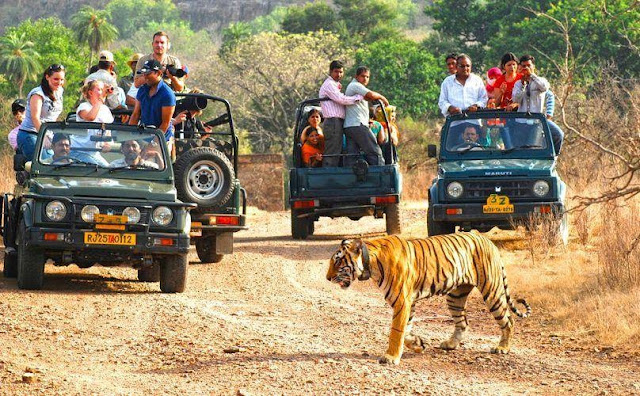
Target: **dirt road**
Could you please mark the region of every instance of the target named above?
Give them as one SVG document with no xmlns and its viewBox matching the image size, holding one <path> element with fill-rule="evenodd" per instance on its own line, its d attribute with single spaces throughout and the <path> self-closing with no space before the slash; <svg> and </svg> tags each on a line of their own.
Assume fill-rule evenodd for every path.
<svg viewBox="0 0 640 396">
<path fill-rule="evenodd" d="M 357 283 L 345 291 L 325 280 L 327 261 L 341 239 L 361 233 L 368 237 L 382 234 L 384 220 L 364 219 L 359 221 L 323 219 L 316 227 L 316 235 L 303 242 L 290 239 L 288 213 L 252 212 L 249 219 L 251 230 L 236 234 L 236 253 L 216 265 L 200 265 L 193 253 L 187 292 L 174 295 L 160 294 L 158 284 L 137 282 L 135 271 L 125 268 L 80 270 L 76 266 L 57 268 L 47 265 L 44 291 L 34 292 L 17 291 L 15 279 L 0 279 L 0 394 L 229 394 L 233 395 L 302 394 L 640 394 L 640 366 L 636 356 L 581 344 L 579 337 L 555 333 L 546 315 L 534 306 L 534 315 L 526 320 L 518 320 L 512 353 L 503 357 L 487 353 L 498 338 L 499 330 L 476 293 L 470 301 L 470 329 L 466 340 L 457 352 L 445 352 L 436 347 L 454 328 L 441 297 L 419 304 L 415 330 L 432 345 L 422 354 L 406 352 L 399 366 L 378 365 L 377 358 L 385 350 L 391 314 L 378 290 L 370 283 Z M 404 207 L 407 234 L 424 235 L 424 205 L 412 204 Z M 518 271 L 516 262 L 525 259 L 525 252 L 503 251 L 510 272 Z"/>
</svg>

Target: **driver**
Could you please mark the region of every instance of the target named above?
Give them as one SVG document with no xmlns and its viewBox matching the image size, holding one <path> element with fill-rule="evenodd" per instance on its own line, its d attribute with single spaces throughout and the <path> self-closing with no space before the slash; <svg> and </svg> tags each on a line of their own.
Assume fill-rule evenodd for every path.
<svg viewBox="0 0 640 396">
<path fill-rule="evenodd" d="M 140 144 L 137 140 L 126 140 L 121 146 L 120 150 L 123 154 L 123 158 L 117 159 L 111 162 L 109 166 L 112 167 L 125 167 L 129 166 L 146 168 L 159 169 L 159 167 L 156 163 L 143 159 L 141 155 L 142 150 Z"/>
<path fill-rule="evenodd" d="M 70 150 L 70 139 L 68 135 L 60 132 L 54 134 L 52 141 L 53 156 L 49 158 L 42 160 L 42 163 L 49 164 L 62 164 L 72 162 L 69 156 Z"/>
<path fill-rule="evenodd" d="M 475 126 L 468 125 L 464 130 L 463 133 L 463 141 L 466 143 L 478 143 L 479 135 Z"/>
</svg>

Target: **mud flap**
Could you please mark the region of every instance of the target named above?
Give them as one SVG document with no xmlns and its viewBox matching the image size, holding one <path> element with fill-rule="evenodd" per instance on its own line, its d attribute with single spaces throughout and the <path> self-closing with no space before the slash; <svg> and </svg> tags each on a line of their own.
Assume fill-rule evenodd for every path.
<svg viewBox="0 0 640 396">
<path fill-rule="evenodd" d="M 233 254 L 233 233 L 229 232 L 221 233 L 216 235 L 216 254 Z"/>
</svg>

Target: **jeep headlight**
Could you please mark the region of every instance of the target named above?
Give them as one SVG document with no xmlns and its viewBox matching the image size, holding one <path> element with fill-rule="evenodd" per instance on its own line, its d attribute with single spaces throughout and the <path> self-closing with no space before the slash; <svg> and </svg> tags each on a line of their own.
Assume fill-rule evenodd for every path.
<svg viewBox="0 0 640 396">
<path fill-rule="evenodd" d="M 543 180 L 539 180 L 534 183 L 533 188 L 533 192 L 536 196 L 541 197 L 543 197 L 547 195 L 550 189 L 549 183 Z"/>
<path fill-rule="evenodd" d="M 457 182 L 453 182 L 448 184 L 447 189 L 447 193 L 450 197 L 454 198 L 458 198 L 462 196 L 463 192 L 463 187 L 461 183 Z"/>
<path fill-rule="evenodd" d="M 90 222 L 94 222 L 94 217 L 95 215 L 100 213 L 99 209 L 97 206 L 93 205 L 87 205 L 82 208 L 81 213 L 81 217 L 83 221 L 90 223 Z"/>
<path fill-rule="evenodd" d="M 139 222 L 140 218 L 140 210 L 135 207 L 126 207 L 121 214 L 127 217 L 127 222 L 130 224 L 135 224 Z"/>
<path fill-rule="evenodd" d="M 157 224 L 163 226 L 170 224 L 173 218 L 173 212 L 168 207 L 164 206 L 159 206 L 153 210 L 152 216 L 152 220 Z"/>
<path fill-rule="evenodd" d="M 55 221 L 61 221 L 66 217 L 67 213 L 67 207 L 61 202 L 56 200 L 50 202 L 46 205 L 45 210 L 46 215 L 50 220 Z"/>
</svg>

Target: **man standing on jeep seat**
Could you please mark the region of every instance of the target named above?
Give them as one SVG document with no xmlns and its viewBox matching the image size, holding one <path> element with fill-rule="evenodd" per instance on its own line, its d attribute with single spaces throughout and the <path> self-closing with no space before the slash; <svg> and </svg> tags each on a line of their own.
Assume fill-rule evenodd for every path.
<svg viewBox="0 0 640 396">
<path fill-rule="evenodd" d="M 549 89 L 550 85 L 546 79 L 535 74 L 535 67 L 534 63 L 535 59 L 532 55 L 523 55 L 519 60 L 520 69 L 523 77 L 514 84 L 512 96 L 513 102 L 519 105 L 518 112 L 543 113 L 543 109 L 546 93 Z M 558 125 L 549 119 L 547 121 L 553 142 L 556 156 L 559 154 L 563 140 L 564 134 Z M 526 136 L 517 136 L 516 139 L 512 139 L 515 146 L 526 143 Z"/>
<path fill-rule="evenodd" d="M 366 101 L 362 101 L 346 107 L 346 115 L 344 125 L 344 135 L 353 142 L 357 148 L 355 152 L 348 152 L 348 154 L 358 154 L 359 151 L 363 151 L 366 157 L 366 160 L 369 165 L 384 165 L 384 161 L 381 149 L 374 136 L 369 129 L 369 108 L 368 101 L 372 101 L 381 100 L 386 108 L 389 104 L 387 99 L 382 95 L 365 87 L 369 84 L 370 75 L 370 71 L 368 67 L 364 66 L 359 66 L 356 70 L 356 74 L 354 79 L 350 83 L 345 91 L 345 95 L 361 95 Z M 357 158 L 356 156 L 349 156 L 345 158 L 345 165 L 349 166 L 354 164 Z M 352 147 L 351 143 L 348 147 Z"/>
<path fill-rule="evenodd" d="M 139 120 L 146 126 L 154 125 L 165 133 L 165 137 L 168 143 L 170 153 L 172 149 L 174 134 L 171 120 L 175 109 L 176 99 L 174 92 L 162 81 L 162 66 L 157 60 L 153 59 L 145 61 L 140 70 L 145 79 L 145 84 L 140 87 L 137 94 L 135 106 L 129 122 L 130 125 L 136 125 Z"/>
<path fill-rule="evenodd" d="M 325 147 L 323 161 L 323 167 L 335 167 L 339 165 L 339 157 L 327 156 L 328 155 L 337 155 L 342 152 L 343 140 L 343 127 L 345 116 L 345 105 L 352 105 L 363 100 L 361 95 L 348 96 L 341 93 L 341 86 L 340 81 L 344 74 L 344 66 L 341 61 L 335 60 L 330 63 L 330 73 L 320 88 L 319 93 L 320 98 L 330 98 L 320 103 L 324 120 L 322 128 L 325 140 Z"/>
<path fill-rule="evenodd" d="M 175 92 L 182 92 L 185 86 L 183 77 L 173 75 L 169 69 L 177 70 L 178 69 L 182 69 L 182 64 L 178 58 L 167 53 L 171 46 L 168 34 L 160 30 L 153 35 L 152 44 L 153 52 L 140 58 L 137 62 L 136 70 L 140 70 L 146 61 L 154 59 L 160 63 L 164 68 L 163 80 Z M 138 88 L 142 83 L 136 80 L 134 83 Z"/>
<path fill-rule="evenodd" d="M 465 111 L 472 112 L 477 110 L 486 106 L 488 99 L 486 88 L 482 78 L 475 74 L 471 73 L 472 62 L 469 56 L 461 53 L 456 60 L 456 65 L 457 69 L 456 73 L 445 78 L 441 85 L 441 90 L 438 103 L 441 113 L 445 116 L 457 114 Z"/>
</svg>

